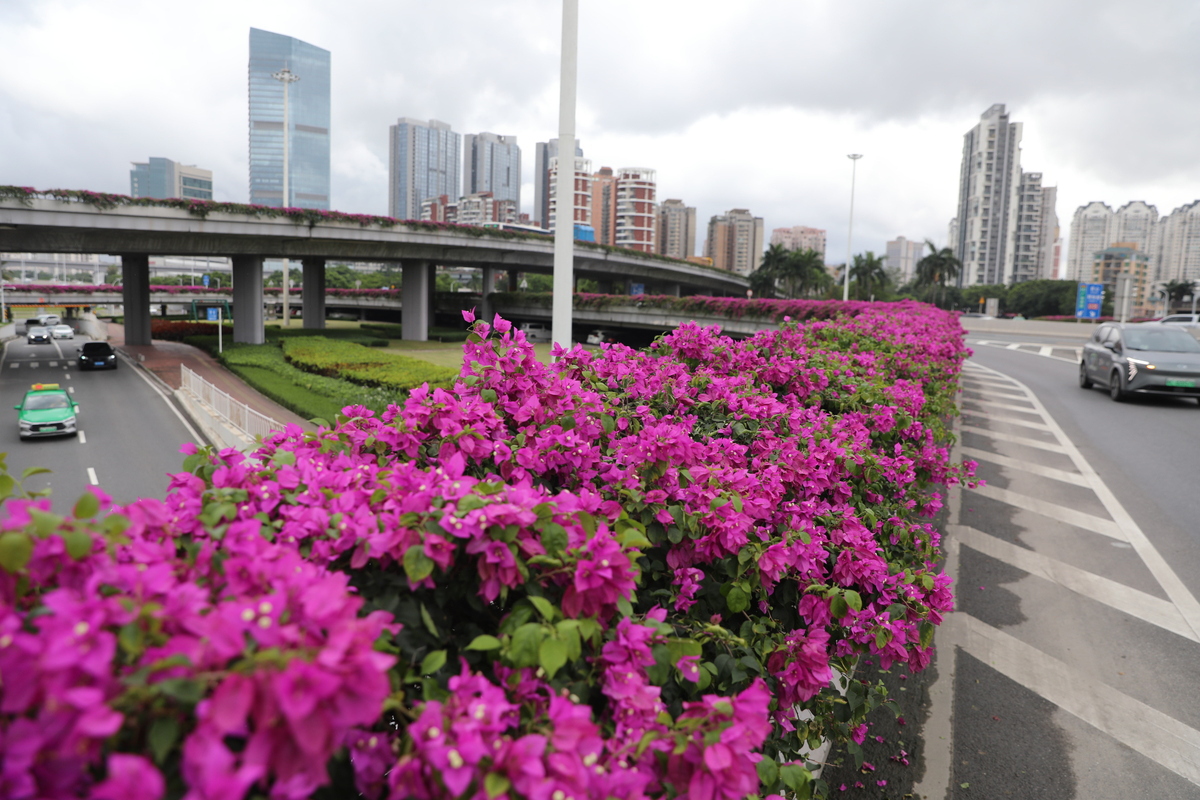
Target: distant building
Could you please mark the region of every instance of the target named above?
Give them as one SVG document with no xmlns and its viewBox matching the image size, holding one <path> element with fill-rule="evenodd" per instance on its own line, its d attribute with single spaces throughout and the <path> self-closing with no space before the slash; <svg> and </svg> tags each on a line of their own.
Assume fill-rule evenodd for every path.
<svg viewBox="0 0 1200 800">
<path fill-rule="evenodd" d="M 1115 211 L 1113 217 L 1112 243 L 1118 242 L 1134 244 L 1140 252 L 1150 255 L 1151 279 L 1154 281 L 1160 248 L 1158 243 L 1159 225 L 1159 214 L 1156 207 L 1140 200 L 1126 203 Z"/>
<path fill-rule="evenodd" d="M 908 240 L 903 236 L 899 236 L 894 240 L 888 241 L 886 247 L 885 268 L 899 270 L 899 280 L 901 284 L 908 283 L 914 278 L 916 265 L 925 254 L 925 243 L 921 242 Z"/>
<path fill-rule="evenodd" d="M 713 266 L 746 276 L 759 267 L 763 258 L 764 224 L 762 218 L 753 216 L 747 209 L 732 209 L 725 214 L 712 217 L 709 222 L 705 255 L 713 260 Z"/>
<path fill-rule="evenodd" d="M 521 152 L 515 136 L 505 136 L 486 132 L 477 134 L 468 134 L 463 137 L 462 143 L 464 156 L 462 196 L 489 191 L 495 199 L 501 201 L 512 201 L 520 208 L 521 172 Z"/>
<path fill-rule="evenodd" d="M 420 220 L 454 224 L 458 224 L 458 204 L 450 201 L 449 196 L 445 195 L 435 197 L 422 200 L 419 217 Z"/>
<path fill-rule="evenodd" d="M 655 252 L 658 215 L 656 176 L 655 170 L 643 168 L 620 168 L 617 178 L 616 246 L 648 253 Z"/>
<path fill-rule="evenodd" d="M 427 122 L 404 117 L 390 127 L 389 156 L 389 215 L 401 219 L 416 219 L 420 213 L 422 201 L 444 195 L 453 197 L 458 195 L 460 186 L 460 135 L 452 131 L 449 124 L 435 120 Z"/>
<path fill-rule="evenodd" d="M 1158 253 L 1156 279 L 1166 281 L 1200 281 L 1200 200 L 1178 207 L 1160 220 L 1157 227 Z"/>
<path fill-rule="evenodd" d="M 595 232 L 595 241 L 600 244 L 615 245 L 616 235 L 617 195 L 617 177 L 612 168 L 603 166 L 591 176 L 590 219 Z"/>
<path fill-rule="evenodd" d="M 667 199 L 659 206 L 657 238 L 657 252 L 661 255 L 684 260 L 691 259 L 695 254 L 694 250 L 696 235 L 696 208 L 688 206 L 679 199 Z"/>
<path fill-rule="evenodd" d="M 1106 248 L 1113 242 L 1114 212 L 1107 204 L 1099 201 L 1094 201 L 1075 210 L 1072 222 L 1068 251 L 1068 258 L 1065 278 L 1071 280 L 1085 280 L 1090 273 L 1094 258 L 1094 254 Z"/>
<path fill-rule="evenodd" d="M 535 196 L 532 216 L 534 223 L 544 228 L 550 229 L 550 177 L 551 163 L 558 155 L 558 141 L 556 137 L 548 142 L 540 142 L 535 145 L 535 157 L 534 186 Z M 585 155 L 577 138 L 575 142 L 576 157 L 581 158 Z"/>
<path fill-rule="evenodd" d="M 1019 198 L 1021 179 L 1020 146 L 1022 135 L 1022 123 L 1010 121 L 1004 104 L 995 104 L 982 114 L 980 122 L 965 134 L 960 171 L 955 254 L 962 264 L 960 284 L 966 286 L 981 284 L 1009 284 L 1013 279 Z"/>
<path fill-rule="evenodd" d="M 516 202 L 512 199 L 498 199 L 489 192 L 477 192 L 460 198 L 457 204 L 457 224 L 480 226 L 490 222 L 517 224 L 518 218 Z"/>
<path fill-rule="evenodd" d="M 803 226 L 793 226 L 773 229 L 770 240 L 771 245 L 779 244 L 788 250 L 816 250 L 821 256 L 823 262 L 826 251 L 826 230 Z"/>
<path fill-rule="evenodd" d="M 330 206 L 330 125 L 331 113 L 330 52 L 295 38 L 251 28 L 249 68 L 249 196 L 251 204 L 328 210 Z M 283 198 L 283 99 L 285 88 L 289 90 L 289 198 Z M 300 79 L 290 84 L 281 82 L 271 76 L 286 68 Z"/>
<path fill-rule="evenodd" d="M 1141 316 L 1152 312 L 1148 294 L 1150 282 L 1150 254 L 1141 251 L 1132 243 L 1120 242 L 1093 254 L 1093 258 L 1090 272 L 1085 281 L 1105 284 L 1107 297 L 1116 298 L 1117 278 L 1122 275 L 1128 275 L 1131 280 L 1132 291 L 1129 306 L 1130 316 Z M 1121 314 L 1121 308 L 1113 308 L 1118 318 Z"/>
<path fill-rule="evenodd" d="M 213 200 L 212 171 L 180 164 L 166 158 L 150 157 L 146 163 L 133 162 L 130 174 L 131 187 L 130 194 L 136 198 L 178 198 L 204 200 Z"/>
<path fill-rule="evenodd" d="M 576 228 L 583 226 L 587 228 L 590 234 L 593 224 L 591 212 L 592 200 L 591 186 L 592 182 L 590 160 L 578 157 L 574 159 L 573 204 L 573 221 Z M 547 228 L 552 231 L 556 230 L 558 219 L 557 173 L 560 159 L 555 157 L 550 159 L 549 180 L 549 204 L 547 220 Z"/>
<path fill-rule="evenodd" d="M 1058 237 L 1058 225 L 1055 207 L 1056 187 L 1042 187 L 1042 173 L 1022 172 L 1013 246 L 1014 250 L 1012 273 L 1008 282 L 1012 284 L 1032 280 L 1047 278 L 1055 272 L 1054 258 L 1055 248 Z"/>
</svg>

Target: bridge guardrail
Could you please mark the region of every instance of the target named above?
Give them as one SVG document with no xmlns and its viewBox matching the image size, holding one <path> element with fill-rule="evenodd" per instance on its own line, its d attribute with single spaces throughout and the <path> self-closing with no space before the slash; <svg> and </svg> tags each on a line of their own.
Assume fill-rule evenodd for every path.
<svg viewBox="0 0 1200 800">
<path fill-rule="evenodd" d="M 256 411 L 245 404 L 233 399 L 230 395 L 206 381 L 185 365 L 181 365 L 181 388 L 189 392 L 193 397 L 209 406 L 217 416 L 239 430 L 252 437 L 269 435 L 273 431 L 282 430 L 284 425 Z"/>
</svg>

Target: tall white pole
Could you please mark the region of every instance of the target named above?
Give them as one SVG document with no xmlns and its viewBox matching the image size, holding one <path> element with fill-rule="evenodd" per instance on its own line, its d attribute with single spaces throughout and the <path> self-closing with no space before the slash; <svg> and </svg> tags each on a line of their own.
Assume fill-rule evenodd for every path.
<svg viewBox="0 0 1200 800">
<path fill-rule="evenodd" d="M 844 273 L 843 300 L 848 301 L 849 284 L 852 261 L 852 238 L 854 211 L 855 185 L 857 160 L 862 158 L 862 154 L 850 154 L 846 156 L 852 160 L 852 186 L 850 202 L 850 209 L 847 242 L 847 256 Z"/>
<path fill-rule="evenodd" d="M 563 0 L 562 33 L 560 79 L 560 107 L 558 141 L 558 163 L 555 187 L 556 197 L 556 213 L 552 313 L 552 340 L 565 348 L 571 345 L 573 306 L 573 273 L 575 206 L 575 125 L 578 29 L 578 0 Z"/>
<path fill-rule="evenodd" d="M 290 130 L 289 107 L 290 85 L 299 79 L 299 76 L 293 73 L 287 67 L 271 76 L 282 83 L 284 92 L 283 99 L 283 194 L 282 207 L 290 207 L 289 181 L 290 165 L 289 151 L 290 139 Z M 283 321 L 284 326 L 290 326 L 290 313 L 289 300 L 290 284 L 289 277 L 290 267 L 288 258 L 284 258 L 282 262 L 282 281 L 281 286 Z"/>
</svg>

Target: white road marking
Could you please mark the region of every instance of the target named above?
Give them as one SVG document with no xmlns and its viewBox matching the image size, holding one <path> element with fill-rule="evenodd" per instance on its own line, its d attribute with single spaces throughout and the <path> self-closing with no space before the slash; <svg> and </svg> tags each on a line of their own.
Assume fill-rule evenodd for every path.
<svg viewBox="0 0 1200 800">
<path fill-rule="evenodd" d="M 49 367 L 53 368 L 58 366 L 58 362 L 56 361 L 50 361 L 49 363 Z"/>
<path fill-rule="evenodd" d="M 74 392 L 73 386 L 69 387 L 68 388 L 68 392 L 71 394 L 75 393 Z"/>
<path fill-rule="evenodd" d="M 1038 430 L 1049 431 L 1051 430 L 1049 426 L 1045 424 L 1006 416 L 996 415 L 988 415 L 989 419 L 995 422 L 1020 426 Z"/>
<path fill-rule="evenodd" d="M 970 458 L 1012 468 L 1033 474 L 1080 486 L 1088 486 L 1086 479 L 1080 474 L 1041 465 L 1024 460 L 1012 458 L 999 454 L 971 447 L 963 446 L 959 449 L 963 455 Z"/>
<path fill-rule="evenodd" d="M 80 444 L 86 444 L 86 436 L 84 430 L 78 430 L 77 438 Z"/>
<path fill-rule="evenodd" d="M 949 634 L 942 639 L 951 639 L 965 651 L 997 671 L 1093 726 L 1102 732 L 1193 783 L 1200 784 L 1200 732 L 1173 718 L 1101 682 L 1081 674 L 1078 669 L 964 613 L 955 612 L 948 615 L 938 635 Z"/>
<path fill-rule="evenodd" d="M 1067 453 L 1066 449 L 1059 445 L 1039 440 L 1008 434 L 990 431 L 989 429 L 967 425 L 963 425 L 959 428 L 961 432 L 978 434 L 999 441 L 1003 441 L 1058 453 Z"/>
<path fill-rule="evenodd" d="M 1037 414 L 1036 410 L 1027 405 L 1020 405 L 968 398 L 964 401 L 975 405 L 979 405 L 1031 414 Z"/>
<path fill-rule="evenodd" d="M 72 378 L 72 377 L 69 373 L 64 377 L 68 380 L 71 380 Z M 64 369 L 66 369 L 65 366 Z"/>
<path fill-rule="evenodd" d="M 39 362 L 35 361 L 30 363 L 31 368 L 36 368 L 39 366 Z"/>
<path fill-rule="evenodd" d="M 18 368 L 19 364 L 20 363 L 14 362 L 9 365 L 11 367 L 10 368 L 14 369 Z"/>
<path fill-rule="evenodd" d="M 1074 509 L 1008 490 L 988 485 L 983 485 L 970 490 L 988 498 L 1031 511 L 1043 516 L 1119 540 L 1125 540 L 1122 530 L 1115 521 L 1078 511 Z"/>
<path fill-rule="evenodd" d="M 1045 579 L 1095 601 L 1194 641 L 1200 640 L 1188 626 L 1178 608 L 1170 602 L 1109 579 L 1005 541 L 969 526 L 948 525 L 947 530 L 963 544 L 979 552 L 997 559 L 1032 575 Z"/>
<path fill-rule="evenodd" d="M 1015 343 L 1011 342 L 991 340 L 979 340 L 969 339 L 968 344 L 972 346 L 983 346 L 994 347 L 1036 355 L 1070 363 L 1078 363 L 1082 357 L 1082 347 L 1058 344 L 1048 344 L 1019 342 Z M 1071 352 L 1072 357 L 1068 358 L 1054 355 L 1055 350 Z"/>
<path fill-rule="evenodd" d="M 963 390 L 975 392 L 991 397 L 1002 399 L 1008 399 L 1025 400 L 1024 395 L 1007 391 L 1000 391 L 1001 388 L 1013 388 L 1011 387 L 1003 387 L 992 384 L 988 385 L 975 386 L 965 385 Z"/>
<path fill-rule="evenodd" d="M 1038 355 L 1046 357 L 1052 356 L 1053 347 L 1048 345 L 1041 345 L 1039 349 Z"/>
<path fill-rule="evenodd" d="M 88 477 L 91 485 L 98 485 L 99 483 L 95 470 L 91 467 L 88 467 L 87 470 Z"/>
</svg>

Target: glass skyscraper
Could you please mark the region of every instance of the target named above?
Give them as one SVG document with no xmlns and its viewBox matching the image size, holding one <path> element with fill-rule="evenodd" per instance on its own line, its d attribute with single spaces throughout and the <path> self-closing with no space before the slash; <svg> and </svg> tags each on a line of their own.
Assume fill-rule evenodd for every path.
<svg viewBox="0 0 1200 800">
<path fill-rule="evenodd" d="M 390 126 L 389 159 L 389 215 L 401 219 L 420 219 L 422 201 L 444 195 L 455 200 L 460 186 L 460 159 L 461 135 L 452 131 L 449 124 L 435 120 L 425 121 L 400 117 L 396 125 Z"/>
<path fill-rule="evenodd" d="M 179 198 L 205 200 L 213 200 L 213 187 L 211 171 L 192 166 L 179 164 L 169 159 L 158 157 L 150 157 L 147 162 L 133 162 L 131 173 L 131 196 L 150 198 Z"/>
<path fill-rule="evenodd" d="M 463 168 L 463 196 L 479 192 L 492 192 L 495 200 L 513 200 L 519 211 L 520 205 L 521 173 L 521 152 L 515 136 L 506 136 L 486 132 L 478 134 L 468 134 L 463 137 L 464 163 Z"/>
<path fill-rule="evenodd" d="M 330 208 L 330 103 L 331 91 L 330 52 L 292 37 L 251 28 L 249 68 L 249 195 L 251 204 L 319 209 Z M 288 198 L 283 198 L 283 103 L 285 90 L 289 91 L 290 165 Z M 282 83 L 271 75 L 286 68 L 299 77 L 294 83 Z"/>
</svg>

